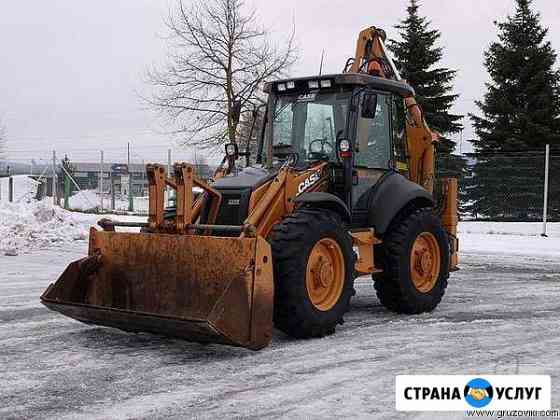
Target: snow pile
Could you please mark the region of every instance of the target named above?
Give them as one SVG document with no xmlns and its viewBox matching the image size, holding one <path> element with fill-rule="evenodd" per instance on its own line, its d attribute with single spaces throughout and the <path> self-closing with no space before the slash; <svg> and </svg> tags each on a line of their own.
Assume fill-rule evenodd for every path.
<svg viewBox="0 0 560 420">
<path fill-rule="evenodd" d="M 12 175 L 13 189 L 13 198 L 14 202 L 29 201 L 36 197 L 38 185 L 41 183 L 34 180 L 27 175 Z M 9 201 L 9 177 L 2 177 L 0 180 L 0 201 Z"/>
<path fill-rule="evenodd" d="M 87 211 L 94 211 L 99 209 L 101 204 L 100 196 L 96 190 L 82 190 L 69 197 L 69 208 L 74 210 Z M 110 201 L 106 201 L 110 198 L 106 195 L 104 195 L 104 207 L 110 206 Z"/>
<path fill-rule="evenodd" d="M 11 203 L 4 201 L 0 201 L 0 254 L 13 255 L 33 249 L 50 247 L 54 245 L 80 240 L 86 240 L 88 236 L 88 230 L 92 223 L 88 218 L 80 217 L 53 205 L 49 198 L 41 201 L 32 200 L 27 202 L 22 201 Z"/>
</svg>

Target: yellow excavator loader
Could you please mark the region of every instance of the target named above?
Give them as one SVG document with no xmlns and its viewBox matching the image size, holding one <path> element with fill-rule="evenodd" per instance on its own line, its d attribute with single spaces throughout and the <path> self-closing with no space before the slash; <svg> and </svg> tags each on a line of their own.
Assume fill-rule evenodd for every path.
<svg viewBox="0 0 560 420">
<path fill-rule="evenodd" d="M 45 291 L 40 300 L 49 308 L 86 323 L 180 337 L 197 342 L 212 342 L 259 349 L 270 343 L 273 326 L 294 337 L 320 337 L 333 333 L 349 308 L 357 275 L 371 275 L 380 301 L 391 311 L 413 314 L 434 310 L 445 292 L 449 273 L 457 268 L 457 185 L 455 179 L 444 179 L 437 198 L 434 194 L 434 144 L 438 138 L 428 127 L 415 100 L 413 88 L 403 81 L 385 49 L 385 32 L 372 26 L 360 33 L 355 57 L 349 60 L 343 73 L 282 80 L 267 84 L 268 101 L 255 164 L 239 170 L 234 163 L 240 154 L 236 144 L 226 144 L 226 155 L 213 180 L 206 184 L 196 177 L 193 165 L 176 163 L 171 174 L 158 164 L 146 166 L 149 180 L 149 214 L 148 223 L 125 223 L 105 219 L 98 222 L 102 230 L 90 229 L 89 256 L 70 264 L 60 278 Z M 164 191 L 168 186 L 176 191 L 176 207 L 164 209 Z M 140 233 L 117 232 L 123 226 L 141 227 Z M 203 191 L 195 196 L 192 187 L 198 187 Z"/>
</svg>

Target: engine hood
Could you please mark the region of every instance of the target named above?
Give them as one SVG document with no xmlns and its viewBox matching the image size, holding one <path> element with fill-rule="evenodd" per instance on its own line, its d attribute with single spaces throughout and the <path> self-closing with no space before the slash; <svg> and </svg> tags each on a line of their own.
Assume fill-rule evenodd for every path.
<svg viewBox="0 0 560 420">
<path fill-rule="evenodd" d="M 240 170 L 237 174 L 226 176 L 215 181 L 212 185 L 212 187 L 218 190 L 240 190 L 249 189 L 254 190 L 265 183 L 276 175 L 276 173 L 261 168 L 251 167 Z"/>
</svg>

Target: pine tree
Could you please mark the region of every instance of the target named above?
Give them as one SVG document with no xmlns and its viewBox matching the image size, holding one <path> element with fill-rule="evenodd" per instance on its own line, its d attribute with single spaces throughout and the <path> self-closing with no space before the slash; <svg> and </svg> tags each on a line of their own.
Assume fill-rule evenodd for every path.
<svg viewBox="0 0 560 420">
<path fill-rule="evenodd" d="M 477 162 L 474 168 L 474 181 L 469 201 L 474 204 L 484 216 L 491 217 L 531 219 L 539 213 L 538 203 L 542 201 L 542 185 L 544 174 L 542 167 L 542 154 L 545 144 L 551 144 L 552 152 L 560 150 L 560 72 L 554 69 L 556 55 L 546 37 L 548 30 L 540 25 L 540 15 L 531 10 L 532 0 L 516 0 L 516 11 L 503 22 L 495 22 L 499 32 L 497 41 L 493 43 L 485 53 L 485 64 L 491 79 L 486 85 L 487 91 L 482 101 L 475 102 L 483 115 L 470 115 L 478 138 L 474 140 Z M 559 203 L 552 203 L 557 208 Z"/>
<path fill-rule="evenodd" d="M 443 55 L 443 49 L 436 44 L 441 37 L 440 31 L 430 28 L 431 22 L 426 18 L 419 15 L 419 0 L 411 0 L 407 10 L 408 16 L 395 27 L 399 32 L 401 40 L 389 42 L 388 46 L 395 57 L 396 64 L 403 78 L 415 88 L 417 100 L 424 112 L 427 124 L 441 135 L 438 151 L 441 163 L 455 150 L 455 142 L 448 138 L 449 134 L 458 133 L 462 128 L 460 121 L 463 116 L 452 114 L 450 111 L 458 95 L 450 93 L 453 89 L 452 84 L 457 71 L 437 66 Z M 456 164 L 461 164 L 462 159 L 457 159 Z M 450 170 L 455 166 L 449 163 L 448 165 Z M 460 168 L 456 166 L 455 170 L 461 172 Z"/>
</svg>

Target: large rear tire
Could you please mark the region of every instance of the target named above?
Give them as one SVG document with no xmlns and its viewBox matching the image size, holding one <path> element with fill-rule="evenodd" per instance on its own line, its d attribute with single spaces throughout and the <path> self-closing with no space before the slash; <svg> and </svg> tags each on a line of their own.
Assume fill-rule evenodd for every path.
<svg viewBox="0 0 560 420">
<path fill-rule="evenodd" d="M 271 238 L 275 286 L 274 321 L 276 327 L 287 334 L 297 338 L 320 337 L 334 333 L 337 324 L 342 324 L 344 314 L 348 311 L 351 298 L 355 293 L 353 286 L 355 257 L 352 246 L 352 239 L 336 213 L 327 210 L 311 209 L 302 209 L 287 217 L 273 228 Z"/>
<path fill-rule="evenodd" d="M 375 287 L 378 297 L 383 305 L 390 310 L 398 313 L 415 314 L 432 311 L 440 303 L 448 283 L 449 271 L 449 244 L 447 235 L 441 224 L 440 219 L 435 216 L 431 209 L 420 209 L 404 217 L 397 219 L 389 229 L 380 248 L 380 255 L 384 271 L 379 275 L 375 276 Z"/>
</svg>

